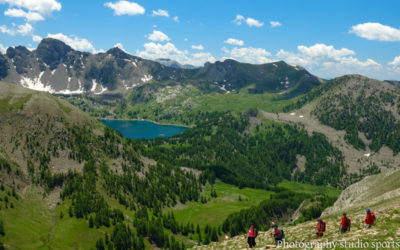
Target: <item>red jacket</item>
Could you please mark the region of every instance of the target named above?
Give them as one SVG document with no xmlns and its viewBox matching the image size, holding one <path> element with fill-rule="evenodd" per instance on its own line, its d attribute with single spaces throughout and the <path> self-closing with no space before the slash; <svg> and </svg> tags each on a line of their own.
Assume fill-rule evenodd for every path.
<svg viewBox="0 0 400 250">
<path fill-rule="evenodd" d="M 348 217 L 344 218 L 346 217 L 342 217 L 342 221 L 341 224 L 343 229 L 348 229 L 350 225 L 350 219 Z M 348 224 L 349 224 L 349 226 L 345 225 Z M 345 222 L 348 221 L 348 223 Z"/>
<path fill-rule="evenodd" d="M 369 212 L 368 214 L 367 212 L 365 223 L 371 225 L 373 224 L 374 220 L 374 214 L 373 212 Z"/>
</svg>

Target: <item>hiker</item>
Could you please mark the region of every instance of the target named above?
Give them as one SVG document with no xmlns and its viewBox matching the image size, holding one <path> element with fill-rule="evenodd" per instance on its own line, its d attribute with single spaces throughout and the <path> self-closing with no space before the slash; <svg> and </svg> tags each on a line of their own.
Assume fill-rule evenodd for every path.
<svg viewBox="0 0 400 250">
<path fill-rule="evenodd" d="M 317 228 L 316 238 L 321 238 L 323 235 L 326 229 L 326 222 L 324 221 L 320 218 L 316 221 L 318 221 L 317 226 L 312 227 L 315 228 Z"/>
<path fill-rule="evenodd" d="M 277 224 L 274 224 L 273 226 L 274 232 L 270 234 L 273 235 L 275 240 L 275 245 L 277 246 L 281 246 L 282 244 L 283 239 L 285 238 L 283 229 L 279 229 Z"/>
<path fill-rule="evenodd" d="M 251 248 L 255 246 L 256 245 L 255 238 L 257 237 L 257 233 L 258 233 L 256 228 L 254 227 L 254 223 L 251 223 L 250 226 L 248 233 L 248 240 L 249 248 Z"/>
<path fill-rule="evenodd" d="M 351 223 L 351 222 L 350 218 L 347 217 L 347 213 L 344 212 L 343 215 L 342 220 L 341 218 L 340 228 L 339 228 L 342 234 L 347 233 L 345 232 L 350 231 Z"/>
<path fill-rule="evenodd" d="M 373 224 L 376 218 L 374 212 L 372 212 L 368 207 L 366 210 L 366 218 L 364 222 L 362 223 L 365 223 L 365 228 L 370 228 Z"/>
</svg>

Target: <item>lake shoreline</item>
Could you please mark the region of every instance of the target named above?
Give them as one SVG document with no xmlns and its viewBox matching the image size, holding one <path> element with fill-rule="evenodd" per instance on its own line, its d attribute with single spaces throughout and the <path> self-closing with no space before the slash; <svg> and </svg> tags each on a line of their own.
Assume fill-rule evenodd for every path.
<svg viewBox="0 0 400 250">
<path fill-rule="evenodd" d="M 107 120 L 124 121 L 145 121 L 153 123 L 158 125 L 173 126 L 184 127 L 188 128 L 192 128 L 195 126 L 178 124 L 168 123 L 164 123 L 148 119 L 128 119 L 110 118 L 100 118 L 97 120 Z"/>
</svg>

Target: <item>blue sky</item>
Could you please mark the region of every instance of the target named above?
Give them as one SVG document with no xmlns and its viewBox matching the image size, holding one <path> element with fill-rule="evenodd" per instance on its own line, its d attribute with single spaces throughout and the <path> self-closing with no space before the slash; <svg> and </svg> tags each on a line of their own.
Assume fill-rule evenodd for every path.
<svg viewBox="0 0 400 250">
<path fill-rule="evenodd" d="M 0 49 L 3 53 L 8 46 L 22 45 L 35 49 L 41 38 L 52 37 L 62 40 L 77 50 L 83 50 L 96 53 L 118 46 L 132 54 L 151 59 L 166 57 L 185 63 L 199 66 L 208 61 L 222 60 L 230 58 L 249 63 L 264 63 L 279 60 L 302 66 L 319 76 L 329 78 L 351 73 L 357 73 L 380 79 L 400 79 L 400 19 L 398 15 L 400 8 L 400 0 L 374 1 L 313 1 L 277 0 L 273 1 L 259 0 L 246 1 L 232 0 L 228 1 L 222 0 L 145 0 L 125 1 L 113 0 L 0 0 Z"/>
</svg>

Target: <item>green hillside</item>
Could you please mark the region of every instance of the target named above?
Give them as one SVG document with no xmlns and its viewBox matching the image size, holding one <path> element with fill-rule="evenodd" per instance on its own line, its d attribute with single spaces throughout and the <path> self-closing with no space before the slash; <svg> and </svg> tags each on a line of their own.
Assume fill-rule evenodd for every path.
<svg viewBox="0 0 400 250">
<path fill-rule="evenodd" d="M 139 154 L 141 146 L 135 142 L 122 138 L 120 134 L 104 126 L 67 103 L 49 94 L 28 90 L 6 83 L 0 83 L 1 116 L 0 180 L 7 190 L 14 190 L 20 199 L 10 201 L 11 197 L 7 198 L 2 197 L 0 218 L 6 234 L 0 238 L 5 246 L 36 249 L 38 247 L 61 248 L 94 248 L 97 240 L 109 237 L 107 241 L 109 246 L 125 246 L 138 247 L 144 244 L 164 245 L 180 232 L 171 233 L 165 226 L 158 225 L 162 220 L 161 207 L 172 206 L 178 202 L 197 200 L 202 190 L 201 185 L 191 172 L 187 173 L 177 167 L 161 165 L 153 166 L 143 164 Z M 144 231 L 136 231 L 140 223 L 145 223 L 149 229 Z M 174 247 L 181 246 L 180 240 L 173 243 Z M 132 211 L 142 211 L 141 216 Z M 34 227 L 41 221 L 38 229 Z M 79 239 L 86 239 L 81 244 Z M 124 242 L 128 238 L 130 243 Z"/>
<path fill-rule="evenodd" d="M 201 245 L 205 248 L 239 248 L 246 245 L 239 236 L 246 231 L 249 221 L 254 221 L 261 231 L 259 243 L 269 245 L 271 240 L 266 233 L 272 221 L 284 223 L 288 238 L 299 240 L 311 239 L 313 231 L 309 229 L 313 220 L 322 215 L 329 223 L 328 239 L 340 239 L 332 226 L 343 209 L 359 221 L 365 206 L 371 206 L 382 219 L 382 225 L 377 225 L 381 239 L 397 238 L 393 233 L 398 193 L 395 174 L 382 175 L 351 185 L 355 181 L 372 172 L 350 172 L 346 160 L 347 150 L 322 132 L 311 131 L 300 123 L 267 120 L 266 110 L 278 117 L 284 111 L 308 109 L 320 123 L 345 131 L 344 141 L 356 148 L 362 147 L 354 139 L 361 140 L 366 148 L 377 149 L 388 147 L 396 154 L 397 103 L 397 90 L 387 84 L 375 86 L 381 82 L 357 76 L 346 76 L 325 83 L 300 96 L 290 99 L 284 98 L 284 93 L 252 93 L 253 84 L 228 92 L 207 92 L 194 84 L 149 83 L 133 90 L 123 100 L 103 99 L 80 96 L 59 98 L 49 94 L 29 90 L 5 83 L 0 83 L 0 140 L 0 180 L 3 187 L 0 191 L 0 240 L 6 248 L 35 249 L 39 248 L 86 249 L 106 247 L 116 249 L 151 249 L 156 248 L 179 249 Z M 173 137 L 150 140 L 130 140 L 95 120 L 92 116 L 111 116 L 121 118 L 144 118 L 192 125 L 191 129 Z M 354 231 L 345 236 L 358 237 L 365 232 L 355 224 Z M 379 128 L 376 132 L 368 134 L 370 126 Z M 233 238 L 224 242 L 225 234 Z M 383 125 L 376 122 L 381 119 L 386 121 Z M 353 137 L 356 128 L 359 138 Z M 339 119 L 338 114 L 348 114 Z M 361 203 L 363 199 L 372 203 Z M 391 136 L 384 135 L 391 130 Z"/>
<path fill-rule="evenodd" d="M 399 118 L 400 110 L 400 90 L 386 82 L 382 82 L 357 75 L 350 75 L 337 78 L 325 83 L 299 98 L 297 102 L 285 107 L 285 112 L 295 108 L 301 108 L 304 104 L 312 102 L 313 106 L 312 115 L 316 116 L 321 123 L 339 130 L 345 130 L 346 134 L 345 141 L 357 149 L 361 149 L 365 150 L 367 147 L 376 152 L 380 150 L 383 146 L 388 146 L 396 155 L 400 150 L 399 138 L 400 132 L 400 122 Z M 365 139 L 360 138 L 360 132 L 364 135 Z"/>
<path fill-rule="evenodd" d="M 248 167 L 241 170 L 232 168 L 225 173 L 225 167 L 217 168 L 195 157 L 188 166 L 197 168 L 201 171 L 199 177 L 192 171 L 181 168 L 182 164 L 166 157 L 159 146 L 160 140 L 139 142 L 122 138 L 120 134 L 108 128 L 64 101 L 45 93 L 28 90 L 6 83 L 1 83 L 2 92 L 0 97 L 1 109 L 1 137 L 0 180 L 7 190 L 15 190 L 17 199 L 7 195 L 9 200 L 1 204 L 0 217 L 5 233 L 0 239 L 5 246 L 13 248 L 78 248 L 85 249 L 108 244 L 116 248 L 169 247 L 173 249 L 182 248 L 182 244 L 189 246 L 197 243 L 200 234 L 203 243 L 222 236 L 222 223 L 231 214 L 252 207 L 269 198 L 271 194 L 278 195 L 287 189 L 272 186 L 284 179 L 292 180 L 290 174 L 276 170 L 269 174 L 272 181 L 260 178 L 258 183 L 237 177 L 249 170 L 249 164 L 260 160 L 248 158 L 252 151 L 243 151 L 244 155 L 238 155 Z M 255 124 L 249 122 L 255 118 L 251 110 L 246 113 L 216 113 L 212 115 L 200 113 L 193 117 L 198 121 L 205 115 L 210 122 L 199 125 L 189 132 L 170 139 L 183 141 L 178 145 L 198 144 L 194 141 L 185 141 L 193 134 L 203 134 L 198 139 L 205 142 L 222 139 L 221 134 L 230 146 L 239 148 L 249 142 L 240 140 L 242 132 L 251 136 L 251 140 L 259 140 L 260 146 L 269 140 L 261 136 L 269 136 L 291 145 L 288 135 L 297 136 L 304 139 L 304 143 L 309 144 L 308 140 L 317 140 L 328 148 L 327 154 L 337 154 L 322 137 L 309 137 L 295 127 L 287 127 L 261 120 Z M 296 165 L 295 152 L 293 156 L 281 162 L 281 166 L 289 169 Z M 241 189 L 221 182 L 218 178 L 241 187 L 254 187 Z M 219 151 L 216 144 L 211 144 L 210 149 Z M 145 155 L 158 161 L 143 160 Z M 259 164 L 259 171 L 267 173 Z M 35 230 L 38 221 L 42 222 Z M 212 131 L 208 131 L 211 122 Z M 234 176 L 228 173 L 233 170 Z"/>
<path fill-rule="evenodd" d="M 199 112 L 224 112 L 228 111 L 239 113 L 255 107 L 270 112 L 278 112 L 282 111 L 284 107 L 293 102 L 293 99 L 284 98 L 281 94 L 265 92 L 266 93 L 253 94 L 248 92 L 254 85 L 245 87 L 239 90 L 233 90 L 229 92 L 218 91 L 216 92 L 206 93 L 191 84 L 176 84 L 178 83 L 165 84 L 149 83 L 131 90 L 129 96 L 122 99 L 112 100 L 104 99 L 100 97 L 96 98 L 85 96 L 60 96 L 74 105 L 95 117 L 109 117 L 121 119 L 147 119 L 161 122 L 191 125 L 197 122 L 192 118 Z"/>
</svg>

